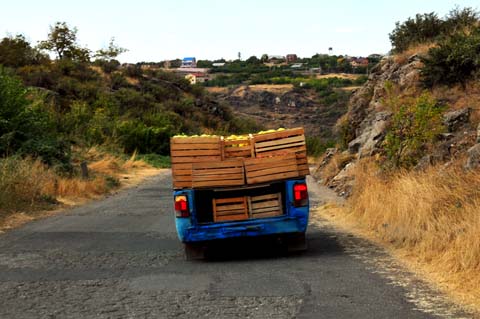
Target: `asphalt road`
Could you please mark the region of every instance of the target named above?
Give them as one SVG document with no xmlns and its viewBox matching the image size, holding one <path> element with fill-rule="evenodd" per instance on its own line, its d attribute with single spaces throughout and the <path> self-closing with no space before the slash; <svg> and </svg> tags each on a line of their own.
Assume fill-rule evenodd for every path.
<svg viewBox="0 0 480 319">
<path fill-rule="evenodd" d="M 0 236 L 0 318 L 406 318 L 469 317 L 455 309 L 417 279 L 395 265 L 384 252 L 362 240 L 341 232 L 315 216 L 308 230 L 309 251 L 301 254 L 287 255 L 275 243 L 237 241 L 213 250 L 209 260 L 191 262 L 184 259 L 182 246 L 176 236 L 173 218 L 170 174 L 166 172 L 137 187 L 49 218 L 30 223 L 16 230 Z M 310 181 L 312 206 L 318 205 L 323 192 Z"/>
</svg>

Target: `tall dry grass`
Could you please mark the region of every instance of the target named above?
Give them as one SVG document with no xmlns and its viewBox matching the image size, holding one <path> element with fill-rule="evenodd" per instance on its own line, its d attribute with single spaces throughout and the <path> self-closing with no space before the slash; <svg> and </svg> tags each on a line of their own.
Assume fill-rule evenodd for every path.
<svg viewBox="0 0 480 319">
<path fill-rule="evenodd" d="M 425 43 L 417 44 L 413 45 L 406 50 L 400 53 L 394 55 L 394 61 L 399 64 L 402 65 L 406 64 L 409 58 L 413 55 L 417 54 L 422 55 L 426 55 L 430 48 L 435 47 L 437 44 L 433 42 L 429 42 Z"/>
<path fill-rule="evenodd" d="M 480 311 L 480 171 L 464 171 L 459 164 L 448 167 L 433 167 L 423 172 L 402 171 L 387 177 L 372 163 L 363 163 L 358 165 L 356 176 L 356 188 L 346 211 L 349 220 L 353 221 L 376 238 L 412 260 L 421 267 L 422 271 L 461 300 Z"/>
<path fill-rule="evenodd" d="M 86 179 L 82 179 L 79 174 L 68 176 L 59 175 L 52 169 L 44 165 L 39 160 L 25 159 L 14 157 L 0 159 L 0 221 L 12 213 L 22 211 L 33 211 L 45 208 L 58 200 L 65 200 L 72 202 L 96 197 L 109 191 L 119 185 L 118 179 L 120 175 L 137 168 L 146 168 L 151 167 L 144 162 L 136 160 L 135 154 L 127 161 L 91 148 L 86 154 L 90 176 Z"/>
</svg>

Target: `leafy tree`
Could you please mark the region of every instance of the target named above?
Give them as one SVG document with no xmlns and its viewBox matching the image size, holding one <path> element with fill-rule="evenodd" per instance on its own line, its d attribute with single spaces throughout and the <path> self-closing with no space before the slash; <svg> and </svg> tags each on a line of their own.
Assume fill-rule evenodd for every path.
<svg viewBox="0 0 480 319">
<path fill-rule="evenodd" d="M 66 58 L 74 60 L 83 61 L 89 61 L 89 56 L 90 52 L 88 49 L 80 47 L 77 42 L 77 31 L 78 33 L 77 27 L 71 28 L 64 22 L 56 22 L 54 26 L 50 26 L 50 32 L 48 35 L 48 39 L 40 42 L 39 47 L 41 49 L 54 52 L 57 56 L 57 58 L 61 60 Z"/>
<path fill-rule="evenodd" d="M 423 43 L 427 41 L 435 39 L 445 31 L 445 23 L 433 12 L 429 13 L 415 15 L 415 19 L 409 18 L 404 23 L 397 22 L 394 30 L 389 35 L 394 52 L 401 52 L 407 49 L 414 44 Z"/>
<path fill-rule="evenodd" d="M 109 43 L 108 48 L 104 49 L 97 50 L 95 54 L 95 58 L 96 57 L 103 60 L 109 61 L 114 59 L 119 56 L 119 55 L 128 51 L 127 49 L 120 47 L 119 46 L 115 44 L 115 39 L 112 37 Z"/>
<path fill-rule="evenodd" d="M 421 71 L 424 81 L 427 86 L 432 86 L 438 84 L 444 84 L 449 85 L 459 83 L 465 86 L 466 82 L 476 75 L 475 74 L 480 71 L 480 28 L 477 28 L 467 34 L 462 32 L 455 34 L 440 42 L 437 46 L 430 49 L 427 57 L 423 58 L 424 66 Z"/>
<path fill-rule="evenodd" d="M 262 61 L 260 62 L 264 62 L 268 61 L 268 54 L 264 54 L 262 55 L 260 60 Z"/>
<path fill-rule="evenodd" d="M 261 64 L 261 60 L 259 59 L 255 56 L 253 56 L 249 57 L 246 61 L 246 63 L 256 65 Z"/>
<path fill-rule="evenodd" d="M 35 49 L 31 47 L 30 43 L 27 41 L 23 35 L 17 35 L 14 37 L 4 37 L 0 43 L 0 64 L 10 67 L 16 68 L 28 65 L 37 64 L 43 62 L 48 61 L 48 57 L 42 54 Z"/>
</svg>

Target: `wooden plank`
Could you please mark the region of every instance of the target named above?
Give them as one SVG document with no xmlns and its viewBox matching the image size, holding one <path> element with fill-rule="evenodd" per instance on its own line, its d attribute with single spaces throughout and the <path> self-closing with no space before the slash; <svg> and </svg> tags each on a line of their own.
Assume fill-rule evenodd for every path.
<svg viewBox="0 0 480 319">
<path fill-rule="evenodd" d="M 221 156 L 193 156 L 191 157 L 172 157 L 171 159 L 172 163 L 176 164 L 177 163 L 191 163 L 206 162 L 219 161 L 221 160 Z"/>
<path fill-rule="evenodd" d="M 266 156 L 278 156 L 288 154 L 294 154 L 300 152 L 306 152 L 306 146 L 304 145 L 302 146 L 285 149 L 275 150 L 270 151 L 262 152 L 259 154 L 257 154 L 257 158 L 263 158 Z"/>
<path fill-rule="evenodd" d="M 296 135 L 303 135 L 304 133 L 304 129 L 300 127 L 301 128 L 295 128 L 289 129 L 282 131 L 263 134 L 254 134 L 253 137 L 254 142 L 258 142 L 268 140 L 280 138 L 284 138 Z"/>
<path fill-rule="evenodd" d="M 263 163 L 261 161 L 254 165 L 250 165 L 245 169 L 249 172 L 251 172 L 266 169 L 280 167 L 292 165 L 297 165 L 296 161 L 293 159 L 286 159 L 286 160 Z"/>
<path fill-rule="evenodd" d="M 192 163 L 172 163 L 172 168 L 173 170 L 178 169 L 187 169 L 191 170 L 192 168 Z"/>
<path fill-rule="evenodd" d="M 193 188 L 200 187 L 212 187 L 231 186 L 237 186 L 244 185 L 244 181 L 242 180 L 224 180 L 220 181 L 215 181 L 217 182 L 213 183 L 210 181 L 202 181 L 198 182 L 192 181 L 192 186 Z"/>
<path fill-rule="evenodd" d="M 279 145 L 278 144 L 273 146 L 262 148 L 257 148 L 255 149 L 256 153 L 261 153 L 269 151 L 278 150 L 280 149 L 285 150 L 290 150 L 295 147 L 305 146 L 305 142 L 298 142 L 296 143 L 295 143 L 284 145 L 283 144 Z"/>
<path fill-rule="evenodd" d="M 180 182 L 174 181 L 173 184 L 175 189 L 184 188 L 191 188 L 192 186 L 192 182 Z"/>
<path fill-rule="evenodd" d="M 182 157 L 189 156 L 187 157 L 196 156 L 207 156 L 205 155 L 212 156 L 220 156 L 221 154 L 220 148 L 216 150 L 172 150 L 171 152 L 171 156 L 174 157 Z"/>
<path fill-rule="evenodd" d="M 190 182 L 191 184 L 192 180 L 192 176 L 185 175 L 187 176 L 175 176 L 174 179 L 175 182 Z"/>
<path fill-rule="evenodd" d="M 305 144 L 305 139 L 304 135 L 300 135 L 300 136 L 289 137 L 271 141 L 260 142 L 256 142 L 255 145 L 256 149 L 263 148 L 273 146 L 290 144 L 301 143 Z"/>
<path fill-rule="evenodd" d="M 226 203 L 235 203 L 242 202 L 244 201 L 244 197 L 237 197 L 233 198 L 229 198 L 219 199 L 214 199 L 216 205 Z"/>
<path fill-rule="evenodd" d="M 269 200 L 257 203 L 252 203 L 252 208 L 254 212 L 257 209 L 271 207 L 277 207 L 279 206 L 279 202 L 277 198 L 276 200 Z"/>
<path fill-rule="evenodd" d="M 296 172 L 288 172 L 280 174 L 270 175 L 252 178 L 247 178 L 247 183 L 249 184 L 253 184 L 266 182 L 284 179 L 298 177 L 298 171 L 294 171 Z"/>
<path fill-rule="evenodd" d="M 214 175 L 206 175 L 202 176 L 194 175 L 190 178 L 192 179 L 194 183 L 211 181 L 212 185 L 217 183 L 218 181 L 231 180 L 237 180 L 243 184 L 244 178 L 243 172 L 239 174 L 234 174 Z"/>
<path fill-rule="evenodd" d="M 250 197 L 251 201 L 254 202 L 266 200 L 273 199 L 278 199 L 279 195 L 278 193 L 274 194 L 271 194 L 258 196 L 254 196 Z"/>
<path fill-rule="evenodd" d="M 244 210 L 245 208 L 245 206 L 242 200 L 242 203 L 238 204 L 232 204 L 216 205 L 217 211 L 234 210 L 242 209 Z"/>
<path fill-rule="evenodd" d="M 259 158 L 245 159 L 244 162 L 246 167 L 259 164 L 273 163 L 277 162 L 281 162 L 287 160 L 295 160 L 296 162 L 296 158 L 295 154 L 285 154 L 281 155 L 272 157 L 265 157 Z"/>
<path fill-rule="evenodd" d="M 227 168 L 211 169 L 207 169 L 201 170 L 199 169 L 195 170 L 195 173 L 201 176 L 215 175 L 222 174 L 242 174 L 243 176 L 243 167 L 237 167 L 233 168 Z M 188 170 L 183 170 L 186 171 Z"/>
<path fill-rule="evenodd" d="M 293 165 L 289 165 L 271 168 L 269 169 L 263 169 L 255 171 L 247 171 L 247 178 L 251 178 L 268 175 L 278 174 L 288 172 L 293 172 L 293 171 L 297 172 L 297 167 L 296 163 L 293 163 Z"/>
<path fill-rule="evenodd" d="M 243 167 L 243 160 L 241 159 L 229 159 L 231 160 L 219 161 L 204 162 L 198 163 L 194 163 L 193 162 L 192 167 L 194 170 L 199 169 L 222 168 Z"/>
<path fill-rule="evenodd" d="M 261 213 L 275 211 L 280 212 L 280 210 L 278 206 L 274 206 L 276 207 L 270 207 L 255 209 L 256 210 L 252 212 L 252 215 L 255 215 Z"/>
<path fill-rule="evenodd" d="M 219 150 L 220 148 L 218 143 L 198 144 L 182 144 L 174 143 L 170 145 L 170 150 L 190 150 L 194 149 L 205 150 Z"/>
<path fill-rule="evenodd" d="M 192 170 L 190 169 L 173 169 L 172 171 L 172 175 L 175 176 L 192 176 Z"/>
<path fill-rule="evenodd" d="M 173 144 L 208 144 L 219 143 L 220 141 L 220 137 L 187 137 L 189 138 L 181 137 L 172 137 L 170 141 L 172 145 Z"/>
</svg>

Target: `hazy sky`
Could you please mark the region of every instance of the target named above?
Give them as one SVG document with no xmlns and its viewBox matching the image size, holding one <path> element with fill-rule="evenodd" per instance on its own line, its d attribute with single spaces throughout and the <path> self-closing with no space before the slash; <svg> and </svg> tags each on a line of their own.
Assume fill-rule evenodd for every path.
<svg viewBox="0 0 480 319">
<path fill-rule="evenodd" d="M 34 44 L 47 37 L 49 26 L 58 21 L 64 21 L 78 28 L 78 37 L 80 44 L 92 50 L 96 50 L 107 45 L 111 37 L 115 37 L 117 44 L 130 50 L 118 59 L 124 62 L 156 61 L 193 56 L 202 59 L 226 58 L 234 59 L 240 51 L 243 58 L 264 53 L 283 55 L 293 52 L 300 56 L 310 56 L 316 53 L 327 53 L 330 46 L 334 54 L 363 55 L 388 52 L 390 48 L 388 34 L 393 30 L 396 21 L 402 21 L 415 14 L 435 11 L 442 17 L 457 5 L 479 9 L 480 1 L 460 0 L 455 1 L 437 0 L 358 1 L 350 0 L 337 1 L 333 0 L 276 0 L 157 0 L 115 1 L 105 0 L 59 1 L 49 0 L 26 1 L 18 0 L 12 1 L 0 0 L 0 36 L 22 33 Z"/>
</svg>

